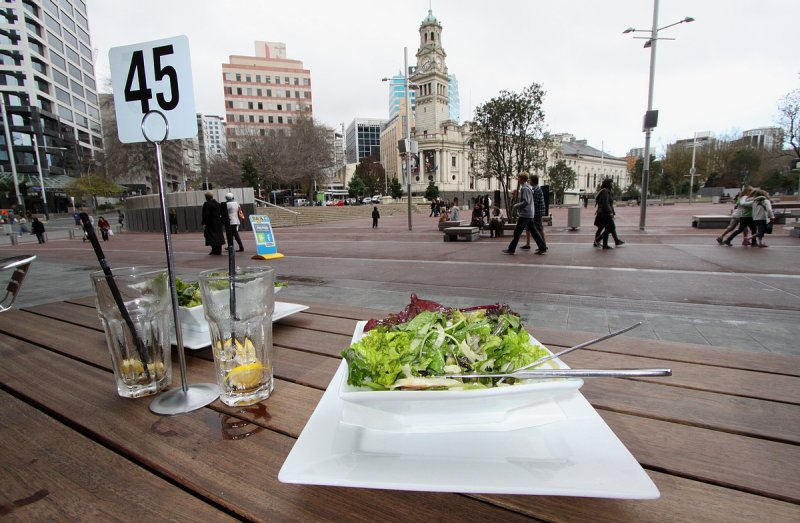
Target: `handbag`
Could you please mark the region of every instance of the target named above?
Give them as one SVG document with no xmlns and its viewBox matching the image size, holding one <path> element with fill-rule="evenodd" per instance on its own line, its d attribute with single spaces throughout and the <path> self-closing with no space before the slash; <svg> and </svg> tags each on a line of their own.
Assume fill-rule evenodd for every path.
<svg viewBox="0 0 800 523">
<path fill-rule="evenodd" d="M 768 234 L 772 234 L 773 232 L 773 223 L 771 222 L 767 222 L 765 229 L 765 233 Z"/>
<path fill-rule="evenodd" d="M 242 221 L 246 218 L 245 217 L 244 213 L 241 207 L 238 210 L 238 217 L 240 221 Z"/>
</svg>

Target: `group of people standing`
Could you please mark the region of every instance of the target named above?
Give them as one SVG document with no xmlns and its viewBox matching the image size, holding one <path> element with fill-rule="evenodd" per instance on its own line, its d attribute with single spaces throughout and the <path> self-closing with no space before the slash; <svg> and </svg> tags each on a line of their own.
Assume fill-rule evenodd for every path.
<svg viewBox="0 0 800 523">
<path fill-rule="evenodd" d="M 727 228 L 716 240 L 719 245 L 732 246 L 732 241 L 738 234 L 743 233 L 743 246 L 763 247 L 769 247 L 764 241 L 764 235 L 771 232 L 771 228 L 775 217 L 768 193 L 760 189 L 748 186 L 734 199 L 734 208 L 731 214 L 731 220 Z"/>
<path fill-rule="evenodd" d="M 202 208 L 202 224 L 204 228 L 205 245 L 212 247 L 209 255 L 221 255 L 222 247 L 226 239 L 223 235 L 224 229 L 228 244 L 232 244 L 234 239 L 238 245 L 238 252 L 244 251 L 244 247 L 238 231 L 239 226 L 244 218 L 244 213 L 239 203 L 235 201 L 234 194 L 229 192 L 225 196 L 226 200 L 222 205 L 215 199 L 212 192 L 208 190 L 205 194 L 206 201 Z"/>
</svg>

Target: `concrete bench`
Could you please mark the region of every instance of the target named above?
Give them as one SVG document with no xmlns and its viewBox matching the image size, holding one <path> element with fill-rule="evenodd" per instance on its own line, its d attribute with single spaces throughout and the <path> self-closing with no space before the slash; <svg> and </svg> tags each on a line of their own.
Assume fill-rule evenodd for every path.
<svg viewBox="0 0 800 523">
<path fill-rule="evenodd" d="M 478 240 L 480 237 L 480 230 L 478 227 L 462 226 L 455 227 L 451 227 L 443 229 L 443 240 L 446 242 L 459 240 L 461 238 L 466 241 L 472 242 Z"/>
<path fill-rule="evenodd" d="M 796 222 L 800 217 L 800 210 L 793 209 L 780 211 L 775 212 L 775 224 L 785 224 L 787 221 L 787 219 L 794 219 Z"/>
<path fill-rule="evenodd" d="M 439 230 L 442 231 L 447 228 L 454 227 L 458 227 L 463 226 L 465 222 L 460 220 L 456 221 L 440 221 L 438 225 Z"/>
<path fill-rule="evenodd" d="M 695 227 L 699 229 L 704 228 L 727 228 L 731 219 L 731 215 L 694 215 L 692 218 L 692 227 Z"/>
<path fill-rule="evenodd" d="M 800 238 L 800 224 L 795 224 L 789 231 L 790 236 Z"/>
</svg>

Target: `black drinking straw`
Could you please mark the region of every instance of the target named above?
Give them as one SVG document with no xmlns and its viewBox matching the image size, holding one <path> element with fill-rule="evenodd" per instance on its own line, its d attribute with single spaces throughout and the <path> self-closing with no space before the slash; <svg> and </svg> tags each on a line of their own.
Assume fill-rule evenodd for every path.
<svg viewBox="0 0 800 523">
<path fill-rule="evenodd" d="M 124 304 L 122 297 L 114 279 L 111 269 L 106 259 L 87 213 L 80 213 L 80 218 L 83 224 L 84 230 L 92 245 L 102 270 L 106 276 L 106 280 L 114 300 L 121 313 L 123 319 L 133 334 L 137 352 L 138 352 L 141 359 L 146 377 L 150 379 L 150 374 L 143 341 L 142 341 Z"/>
<path fill-rule="evenodd" d="M 229 301 L 231 317 L 234 320 L 238 320 L 236 309 L 235 282 L 236 270 L 235 253 L 233 243 L 233 226 L 231 225 L 229 215 L 227 211 L 227 201 L 225 204 L 225 217 L 226 215 L 225 223 L 228 257 L 229 279 Z"/>
</svg>

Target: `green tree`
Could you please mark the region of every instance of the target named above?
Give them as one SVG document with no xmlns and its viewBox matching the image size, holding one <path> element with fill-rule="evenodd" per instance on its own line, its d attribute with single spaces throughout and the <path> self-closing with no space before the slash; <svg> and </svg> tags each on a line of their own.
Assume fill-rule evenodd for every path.
<svg viewBox="0 0 800 523">
<path fill-rule="evenodd" d="M 439 197 L 439 188 L 431 180 L 426 188 L 425 194 L 425 198 L 429 200 L 433 200 Z"/>
<path fill-rule="evenodd" d="M 632 182 L 641 188 L 643 165 L 643 158 L 640 157 L 636 160 L 633 171 L 630 172 Z M 657 160 L 654 155 L 650 155 L 650 175 L 651 179 L 656 179 L 657 184 L 660 184 L 660 176 L 656 173 L 661 173 L 662 171 L 661 161 Z M 660 185 L 658 191 L 650 182 L 648 189 L 649 194 L 655 194 L 660 192 Z"/>
<path fill-rule="evenodd" d="M 508 207 L 511 200 L 509 196 L 511 185 L 518 173 L 541 171 L 546 167 L 547 152 L 551 145 L 551 140 L 545 133 L 545 115 L 543 105 L 545 92 L 539 84 L 533 83 L 520 93 L 501 91 L 499 95 L 476 108 L 472 126 L 474 152 L 472 156 L 478 177 L 497 179 Z"/>
<path fill-rule="evenodd" d="M 377 162 L 370 156 L 363 159 L 356 167 L 354 175 L 358 175 L 367 189 L 365 194 L 370 195 L 377 193 L 382 193 L 385 183 L 385 170 L 381 164 Z"/>
<path fill-rule="evenodd" d="M 74 179 L 66 188 L 67 195 L 70 195 L 82 197 L 86 195 L 90 196 L 92 200 L 92 207 L 97 209 L 97 196 L 117 196 L 123 193 L 125 189 L 102 175 L 90 174 L 83 177 Z"/>
<path fill-rule="evenodd" d="M 740 186 L 742 186 L 752 183 L 752 175 L 757 172 L 761 164 L 761 159 L 757 150 L 752 147 L 749 146 L 737 149 L 733 154 L 727 166 L 727 172 L 729 176 L 738 178 Z"/>
<path fill-rule="evenodd" d="M 259 179 L 257 170 L 255 166 L 255 163 L 252 158 L 248 156 L 241 163 L 241 181 L 245 183 L 247 186 L 255 188 L 259 185 Z"/>
<path fill-rule="evenodd" d="M 393 199 L 399 199 L 403 197 L 404 193 L 402 186 L 397 178 L 393 177 L 391 181 L 389 189 L 390 189 L 390 194 Z"/>
<path fill-rule="evenodd" d="M 548 173 L 548 177 L 551 189 L 554 193 L 557 202 L 563 203 L 565 190 L 575 184 L 577 175 L 573 169 L 567 165 L 566 160 L 561 160 L 549 168 Z"/>
<path fill-rule="evenodd" d="M 351 179 L 348 185 L 348 189 L 350 197 L 359 197 L 363 196 L 367 194 L 367 188 L 360 176 L 358 174 L 354 174 Z"/>
</svg>

